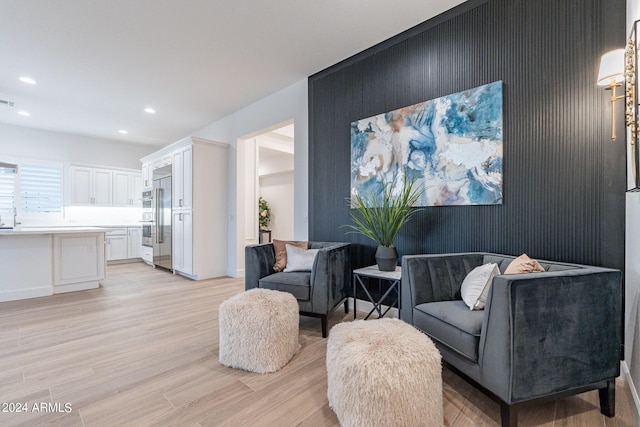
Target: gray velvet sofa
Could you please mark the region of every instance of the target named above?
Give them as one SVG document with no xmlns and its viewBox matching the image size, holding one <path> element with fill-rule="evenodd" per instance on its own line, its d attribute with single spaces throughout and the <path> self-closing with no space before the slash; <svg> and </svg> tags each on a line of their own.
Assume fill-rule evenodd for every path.
<svg viewBox="0 0 640 427">
<path fill-rule="evenodd" d="M 460 288 L 465 277 L 473 268 L 486 263 L 497 263 L 502 274 L 515 257 L 489 253 L 462 253 L 454 254 L 404 256 L 402 260 L 401 318 L 431 336 L 440 351 L 444 362 L 500 403 L 502 426 L 517 426 L 517 411 L 519 403 L 535 399 L 553 399 L 595 389 L 599 390 L 601 412 L 610 417 L 615 416 L 615 378 L 619 376 L 622 348 L 623 289 L 621 271 L 612 269 L 538 260 L 546 272 L 495 275 L 484 310 L 471 311 L 461 299 Z"/>
<path fill-rule="evenodd" d="M 326 338 L 327 334 L 327 317 L 335 308 L 344 303 L 345 312 L 348 312 L 347 298 L 350 287 L 350 272 L 349 243 L 315 242 L 309 241 L 309 249 L 320 249 L 317 254 L 311 271 L 297 272 L 276 272 L 272 269 L 275 262 L 275 253 L 273 244 L 252 245 L 245 247 L 245 290 L 258 287 L 292 293 L 298 301 L 300 314 L 320 318 L 322 327 L 322 336 Z"/>
</svg>

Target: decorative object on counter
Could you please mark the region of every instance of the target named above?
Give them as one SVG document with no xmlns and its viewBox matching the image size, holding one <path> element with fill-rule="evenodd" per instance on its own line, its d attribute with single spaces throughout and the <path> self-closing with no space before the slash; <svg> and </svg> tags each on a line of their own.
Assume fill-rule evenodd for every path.
<svg viewBox="0 0 640 427">
<path fill-rule="evenodd" d="M 271 219 L 271 209 L 268 203 L 264 198 L 260 196 L 258 205 L 259 217 L 259 225 L 262 230 L 267 230 L 269 226 Z"/>
<path fill-rule="evenodd" d="M 363 194 L 357 192 L 351 196 L 351 204 L 354 209 L 350 214 L 354 224 L 344 225 L 353 230 L 347 233 L 354 233 L 364 235 L 377 243 L 376 260 L 378 266 L 381 271 L 393 271 L 397 265 L 397 251 L 393 243 L 402 226 L 416 213 L 422 209 L 413 207 L 424 191 L 423 187 L 417 187 L 415 179 L 410 179 L 405 175 L 401 183 L 397 178 L 390 182 L 382 181 L 382 194 L 371 191 Z"/>
<path fill-rule="evenodd" d="M 351 127 L 351 194 L 372 190 L 382 193 L 382 177 L 388 182 L 404 175 L 415 176 L 425 190 L 416 202 L 416 206 L 467 205 L 487 205 L 502 204 L 503 170 L 503 84 L 501 80 L 352 122 Z"/>
</svg>

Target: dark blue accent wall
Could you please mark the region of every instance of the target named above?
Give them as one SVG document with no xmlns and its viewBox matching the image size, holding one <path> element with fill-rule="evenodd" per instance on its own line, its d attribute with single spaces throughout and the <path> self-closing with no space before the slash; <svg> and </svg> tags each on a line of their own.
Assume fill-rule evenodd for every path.
<svg viewBox="0 0 640 427">
<path fill-rule="evenodd" d="M 350 188 L 350 125 L 352 121 L 499 80 L 504 82 L 504 198 L 503 205 L 428 207 L 402 229 L 396 245 L 400 254 L 486 251 L 517 255 L 524 252 L 536 258 L 607 266 L 624 269 L 625 164 L 624 138 L 611 142 L 609 93 L 595 85 L 601 53 L 625 46 L 625 0 L 470 0 L 462 5 L 309 78 L 309 239 L 323 241 L 350 241 L 355 243 L 353 265 L 373 264 L 374 243 L 341 227 L 350 221 L 347 199 Z M 618 101 L 617 135 L 624 135 L 623 103 Z"/>
</svg>

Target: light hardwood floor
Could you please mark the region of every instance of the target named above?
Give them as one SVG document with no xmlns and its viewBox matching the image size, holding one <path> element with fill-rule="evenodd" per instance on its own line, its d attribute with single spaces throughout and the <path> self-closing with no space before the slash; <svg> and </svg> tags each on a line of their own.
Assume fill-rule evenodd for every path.
<svg viewBox="0 0 640 427">
<path fill-rule="evenodd" d="M 301 318 L 300 333 L 301 349 L 288 365 L 275 374 L 259 375 L 223 367 L 218 362 L 218 306 L 227 298 L 243 290 L 243 279 L 223 278 L 196 282 L 136 263 L 109 266 L 107 279 L 99 289 L 15 302 L 0 303 L 0 405 L 0 426 L 127 426 L 339 426 L 338 420 L 327 404 L 325 362 L 326 340 L 321 337 L 319 319 Z M 599 413 L 597 392 L 591 392 L 553 402 L 525 407 L 520 414 L 520 426 L 633 426 L 630 403 L 620 382 L 617 388 L 617 416 L 610 420 Z M 499 406 L 445 368 L 443 376 L 445 426 L 499 426 Z M 330 319 L 330 325 L 353 318 L 339 309 Z M 34 412 L 34 406 L 50 402 L 54 404 Z M 26 404 L 26 413 L 8 404 Z"/>
</svg>

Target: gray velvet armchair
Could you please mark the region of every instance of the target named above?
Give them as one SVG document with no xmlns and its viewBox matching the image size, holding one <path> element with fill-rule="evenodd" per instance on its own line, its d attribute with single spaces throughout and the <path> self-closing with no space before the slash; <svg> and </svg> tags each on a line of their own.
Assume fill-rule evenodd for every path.
<svg viewBox="0 0 640 427">
<path fill-rule="evenodd" d="M 611 418 L 615 413 L 615 379 L 620 373 L 622 334 L 622 278 L 619 270 L 573 264 L 540 261 L 545 272 L 499 275 L 494 277 L 484 310 L 471 311 L 461 299 L 461 285 L 467 274 L 477 266 L 488 263 L 497 263 L 502 273 L 515 257 L 488 253 L 465 253 L 459 254 L 404 256 L 402 260 L 402 295 L 401 318 L 431 336 L 440 351 L 444 362 L 501 403 L 502 426 L 517 426 L 517 408 L 521 402 L 537 399 L 553 399 L 595 389 L 599 390 L 601 412 Z"/>
<path fill-rule="evenodd" d="M 298 301 L 300 314 L 320 318 L 322 323 L 322 336 L 326 338 L 327 334 L 327 316 L 343 302 L 346 313 L 348 310 L 347 298 L 350 287 L 350 274 L 349 243 L 309 242 L 309 249 L 320 249 L 316 257 L 311 271 L 295 272 L 276 272 L 272 269 L 275 262 L 275 251 L 272 243 L 247 246 L 245 250 L 245 290 L 258 287 L 292 293 Z"/>
</svg>

